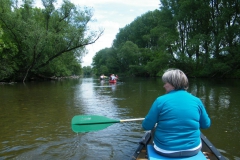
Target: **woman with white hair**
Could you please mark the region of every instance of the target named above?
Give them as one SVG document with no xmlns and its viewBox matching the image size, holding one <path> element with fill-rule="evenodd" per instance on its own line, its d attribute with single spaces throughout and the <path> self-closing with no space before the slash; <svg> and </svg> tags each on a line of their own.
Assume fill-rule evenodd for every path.
<svg viewBox="0 0 240 160">
<path fill-rule="evenodd" d="M 181 70 L 177 69 L 169 69 L 163 74 L 162 79 L 164 83 L 164 87 L 166 91 L 166 94 L 158 97 L 154 102 L 151 107 L 142 124 L 143 129 L 148 130 L 152 130 L 155 126 L 154 141 L 154 148 L 157 153 L 164 156 L 171 157 L 188 157 L 196 155 L 201 149 L 201 140 L 200 135 L 201 133 L 200 128 L 204 129 L 210 127 L 211 122 L 209 117 L 201 100 L 186 91 L 188 88 L 188 79 L 186 75 Z"/>
</svg>

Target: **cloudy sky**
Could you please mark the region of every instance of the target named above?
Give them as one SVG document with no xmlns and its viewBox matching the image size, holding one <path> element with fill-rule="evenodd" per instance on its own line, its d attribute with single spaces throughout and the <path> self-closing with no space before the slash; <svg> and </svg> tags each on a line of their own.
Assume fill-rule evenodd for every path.
<svg viewBox="0 0 240 160">
<path fill-rule="evenodd" d="M 81 8 L 85 6 L 92 9 L 94 14 L 93 19 L 97 21 L 89 25 L 93 30 L 97 30 L 100 28 L 104 28 L 104 33 L 94 44 L 87 46 L 88 54 L 82 58 L 82 66 L 90 66 L 92 62 L 92 59 L 96 52 L 100 51 L 102 49 L 106 48 L 110 48 L 114 39 L 116 35 L 119 31 L 119 28 L 124 28 L 126 25 L 131 23 L 136 18 L 149 11 L 152 11 L 159 8 L 160 0 L 68 0 L 71 2 L 81 7 Z M 35 0 L 37 6 L 41 5 L 41 0 Z M 58 0 L 57 4 L 61 4 L 62 0 Z"/>
<path fill-rule="evenodd" d="M 91 24 L 92 27 L 99 28 L 105 28 L 104 33 L 94 44 L 87 46 L 88 52 L 88 54 L 83 57 L 82 62 L 83 60 L 82 66 L 90 66 L 92 62 L 92 59 L 96 52 L 107 47 L 111 47 L 113 41 L 120 28 L 122 28 L 129 24 L 136 18 L 149 11 L 152 11 L 156 9 L 159 9 L 159 5 L 160 1 L 158 0 L 69 0 L 73 3 L 80 6 L 80 7 L 85 6 L 86 6 L 93 9 L 93 13 L 94 13 L 93 19 L 96 19 L 97 22 Z"/>
</svg>

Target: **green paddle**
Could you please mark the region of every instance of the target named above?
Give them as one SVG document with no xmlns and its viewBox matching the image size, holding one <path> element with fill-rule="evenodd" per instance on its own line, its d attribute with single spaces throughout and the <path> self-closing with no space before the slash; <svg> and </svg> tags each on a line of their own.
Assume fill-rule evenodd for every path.
<svg viewBox="0 0 240 160">
<path fill-rule="evenodd" d="M 93 115 L 77 115 L 73 117 L 71 122 L 72 130 L 77 133 L 80 132 L 85 132 L 101 130 L 106 128 L 111 125 L 115 123 L 119 123 L 123 122 L 134 121 L 143 120 L 144 118 L 131 119 L 119 120 L 108 118 L 103 116 Z"/>
</svg>

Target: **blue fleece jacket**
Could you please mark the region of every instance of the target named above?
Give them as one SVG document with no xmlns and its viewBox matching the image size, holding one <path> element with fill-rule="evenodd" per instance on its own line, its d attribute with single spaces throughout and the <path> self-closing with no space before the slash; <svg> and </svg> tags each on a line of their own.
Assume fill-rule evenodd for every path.
<svg viewBox="0 0 240 160">
<path fill-rule="evenodd" d="M 206 111 L 204 106 L 200 99 L 196 97 L 184 90 L 174 90 L 166 94 L 157 98 L 152 105 L 142 124 L 142 127 L 146 130 L 152 130 L 157 122 L 156 130 L 154 137 L 154 143 L 160 148 L 166 150 L 172 151 L 185 150 L 193 148 L 199 145 L 201 140 L 200 137 L 200 128 L 204 129 L 210 127 L 211 122 Z"/>
</svg>

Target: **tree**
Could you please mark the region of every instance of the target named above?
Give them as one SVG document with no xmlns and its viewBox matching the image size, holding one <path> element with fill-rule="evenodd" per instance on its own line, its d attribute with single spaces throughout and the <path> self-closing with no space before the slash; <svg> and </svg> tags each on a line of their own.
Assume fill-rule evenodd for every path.
<svg viewBox="0 0 240 160">
<path fill-rule="evenodd" d="M 2 39 L 2 37 L 4 33 L 0 25 L 0 65 L 0 79 L 1 81 L 7 78 L 12 75 L 17 68 L 17 66 L 13 59 L 13 57 L 17 54 L 17 50 L 18 51 L 16 46 L 10 42 L 7 42 Z"/>
<path fill-rule="evenodd" d="M 85 51 L 85 46 L 96 42 L 103 32 L 103 30 L 95 31 L 90 31 L 87 25 L 91 21 L 92 15 L 91 10 L 86 9 L 82 10 L 69 1 L 65 0 L 59 9 L 54 8 L 54 4 L 55 0 L 41 0 L 45 9 L 33 8 L 32 3 L 34 1 L 24 1 L 24 4 L 20 7 L 14 7 L 18 4 L 10 3 L 14 10 L 9 10 L 9 0 L 5 0 L 1 5 L 2 9 L 0 9 L 0 22 L 7 36 L 5 37 L 17 46 L 18 52 L 14 57 L 14 60 L 19 68 L 14 74 L 16 75 L 15 79 L 21 79 L 24 81 L 29 77 L 36 75 L 43 74 L 49 69 L 49 65 L 58 64 L 52 61 L 65 54 L 72 54 L 76 58 L 82 55 Z"/>
<path fill-rule="evenodd" d="M 103 49 L 97 52 L 95 56 L 93 58 L 93 64 L 92 64 L 96 75 L 100 75 L 103 74 L 108 75 L 111 71 L 111 65 L 113 60 L 111 56 L 112 49 L 106 48 L 104 49 Z"/>
<path fill-rule="evenodd" d="M 153 35 L 151 35 L 151 30 L 158 25 L 159 15 L 160 14 L 159 10 L 153 10 L 155 11 L 150 11 L 138 17 L 131 23 L 120 29 L 119 32 L 113 42 L 113 48 L 118 48 L 122 45 L 127 41 L 131 41 L 135 43 L 139 48 L 151 48 L 157 45 L 158 37 Z"/>
<path fill-rule="evenodd" d="M 138 46 L 132 42 L 130 41 L 126 41 L 118 50 L 117 56 L 120 62 L 121 68 L 120 72 L 129 72 L 130 70 L 129 66 L 132 65 L 138 65 L 139 63 L 139 55 Z"/>
<path fill-rule="evenodd" d="M 92 70 L 91 66 L 84 66 L 83 69 L 83 74 L 84 76 L 88 76 L 92 75 Z"/>
<path fill-rule="evenodd" d="M 184 71 L 188 76 L 195 77 L 240 77 L 240 36 L 240 13 L 238 1 L 234 0 L 225 1 L 207 0 L 160 0 L 161 4 L 160 10 L 151 11 L 138 17 L 131 23 L 120 29 L 114 40 L 111 48 L 111 52 L 104 52 L 104 56 L 107 60 L 106 67 L 110 70 L 110 60 L 121 67 L 113 69 L 113 73 L 117 71 L 124 74 L 139 76 L 161 76 L 163 71 L 168 68 L 178 68 Z M 100 68 L 101 61 L 95 61 L 95 66 Z"/>
</svg>

